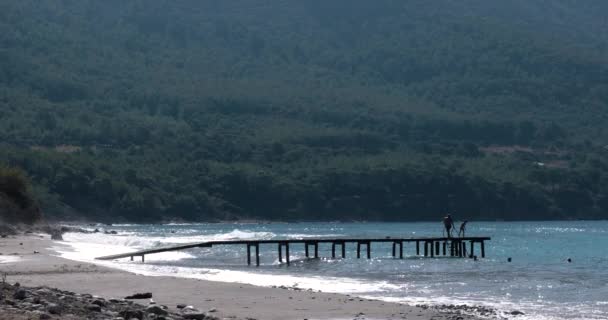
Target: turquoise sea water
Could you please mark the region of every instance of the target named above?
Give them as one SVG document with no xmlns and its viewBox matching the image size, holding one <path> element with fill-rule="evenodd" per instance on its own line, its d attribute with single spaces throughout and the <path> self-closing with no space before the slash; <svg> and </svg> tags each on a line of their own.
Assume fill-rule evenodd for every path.
<svg viewBox="0 0 608 320">
<path fill-rule="evenodd" d="M 347 246 L 347 259 L 331 259 L 331 244 L 320 246 L 320 259 L 305 259 L 303 245 L 291 245 L 291 267 L 279 264 L 276 245 L 261 246 L 261 267 L 247 266 L 245 246 L 225 246 L 195 249 L 184 252 L 147 256 L 145 264 L 123 260 L 108 263 L 113 266 L 135 272 L 200 278 L 221 281 L 233 281 L 264 285 L 294 285 L 326 291 L 341 292 L 405 303 L 462 304 L 491 306 L 503 312 L 519 310 L 527 314 L 517 319 L 608 319 L 608 222 L 470 222 L 468 228 L 468 236 L 489 236 L 493 239 L 486 244 L 486 259 L 424 258 L 415 256 L 415 245 L 405 245 L 405 260 L 391 258 L 391 244 L 372 246 L 372 260 L 356 259 L 355 246 Z M 73 248 L 63 254 L 68 258 L 90 261 L 95 256 L 188 242 L 231 239 L 278 239 L 320 237 L 399 237 L 442 236 L 441 223 L 276 223 L 272 224 L 191 224 L 157 225 L 122 225 L 105 228 L 118 231 L 119 235 L 91 234 L 67 234 L 65 240 Z"/>
</svg>

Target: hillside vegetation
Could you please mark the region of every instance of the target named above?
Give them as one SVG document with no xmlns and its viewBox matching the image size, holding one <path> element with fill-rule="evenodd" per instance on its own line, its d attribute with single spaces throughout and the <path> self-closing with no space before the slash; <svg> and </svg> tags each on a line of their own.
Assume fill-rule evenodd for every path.
<svg viewBox="0 0 608 320">
<path fill-rule="evenodd" d="M 190 0 L 78 0 L 46 1 L 25 0 L 0 2 L 0 102 L 1 162 L 25 169 L 33 180 L 33 189 L 47 214 L 56 217 L 143 221 L 253 218 L 291 220 L 434 220 L 447 211 L 472 219 L 533 219 L 608 218 L 608 141 L 608 45 L 607 2 L 562 0 L 465 1 L 363 0 L 303 1 L 237 0 L 230 1 Z"/>
<path fill-rule="evenodd" d="M 5 224 L 30 224 L 43 221 L 41 211 L 30 190 L 29 182 L 22 171 L 16 168 L 0 167 L 0 229 L 4 231 L 7 230 L 2 227 Z"/>
</svg>

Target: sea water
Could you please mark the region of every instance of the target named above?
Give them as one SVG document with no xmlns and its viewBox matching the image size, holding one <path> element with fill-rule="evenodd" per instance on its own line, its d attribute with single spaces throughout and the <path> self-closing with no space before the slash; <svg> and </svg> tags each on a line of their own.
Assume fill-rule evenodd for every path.
<svg viewBox="0 0 608 320">
<path fill-rule="evenodd" d="M 438 223 L 319 223 L 217 224 L 119 225 L 104 228 L 117 231 L 118 235 L 69 233 L 64 236 L 66 246 L 57 247 L 61 255 L 70 259 L 92 262 L 151 276 L 167 275 L 227 282 L 238 282 L 264 286 L 296 286 L 300 288 L 342 293 L 409 304 L 459 304 L 489 306 L 499 310 L 500 315 L 516 310 L 526 313 L 516 319 L 608 319 L 608 222 L 472 222 L 468 224 L 467 236 L 489 236 L 493 239 L 486 243 L 486 258 L 478 260 L 440 257 L 426 258 L 416 256 L 415 244 L 404 244 L 404 259 L 392 258 L 392 244 L 372 244 L 372 259 L 356 258 L 356 245 L 346 245 L 346 259 L 331 259 L 331 244 L 320 244 L 319 259 L 305 259 L 303 245 L 290 245 L 291 267 L 278 262 L 277 245 L 261 245 L 261 267 L 248 266 L 246 262 L 246 246 L 222 246 L 148 255 L 145 263 L 124 259 L 113 261 L 95 261 L 94 257 L 176 244 L 217 240 L 264 239 L 341 238 L 429 237 L 443 236 L 442 224 Z M 341 254 L 338 246 L 337 255 Z"/>
</svg>

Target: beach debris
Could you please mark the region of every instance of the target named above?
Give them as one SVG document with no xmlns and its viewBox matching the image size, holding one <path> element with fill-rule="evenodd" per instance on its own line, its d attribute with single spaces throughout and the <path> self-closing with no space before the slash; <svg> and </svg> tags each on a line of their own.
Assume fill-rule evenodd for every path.
<svg viewBox="0 0 608 320">
<path fill-rule="evenodd" d="M 176 308 L 181 309 L 183 309 L 187 307 L 187 305 L 185 304 L 177 304 Z"/>
<path fill-rule="evenodd" d="M 151 294 L 153 293 L 135 293 L 135 294 L 125 297 L 124 299 L 134 300 L 141 299 L 151 299 L 153 295 Z"/>
<path fill-rule="evenodd" d="M 517 310 L 515 310 L 509 313 L 512 315 L 517 316 L 521 315 L 525 315 L 525 313 Z"/>
</svg>

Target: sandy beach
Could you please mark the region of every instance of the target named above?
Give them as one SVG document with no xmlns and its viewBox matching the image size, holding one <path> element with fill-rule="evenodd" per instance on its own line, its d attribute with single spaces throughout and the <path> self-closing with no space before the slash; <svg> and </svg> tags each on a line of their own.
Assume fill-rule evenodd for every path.
<svg viewBox="0 0 608 320">
<path fill-rule="evenodd" d="M 171 311 L 178 312 L 177 305 L 184 304 L 198 309 L 221 319 L 266 319 L 270 320 L 299 319 L 399 319 L 439 320 L 446 319 L 477 319 L 476 317 L 464 314 L 461 309 L 441 309 L 409 306 L 395 303 L 362 299 L 345 295 L 282 288 L 258 287 L 244 284 L 224 283 L 169 277 L 153 277 L 138 275 L 95 265 L 72 261 L 57 257 L 51 248 L 59 244 L 52 241 L 48 235 L 29 235 L 3 238 L 0 242 L 0 272 L 6 275 L 8 284 L 18 282 L 25 287 L 37 287 L 44 286 L 84 294 L 90 294 L 108 299 L 114 298 L 121 299 L 134 293 L 149 292 L 153 294 L 153 300 L 159 305 L 168 306 Z M 150 302 L 148 298 L 136 302 L 146 305 Z"/>
</svg>

